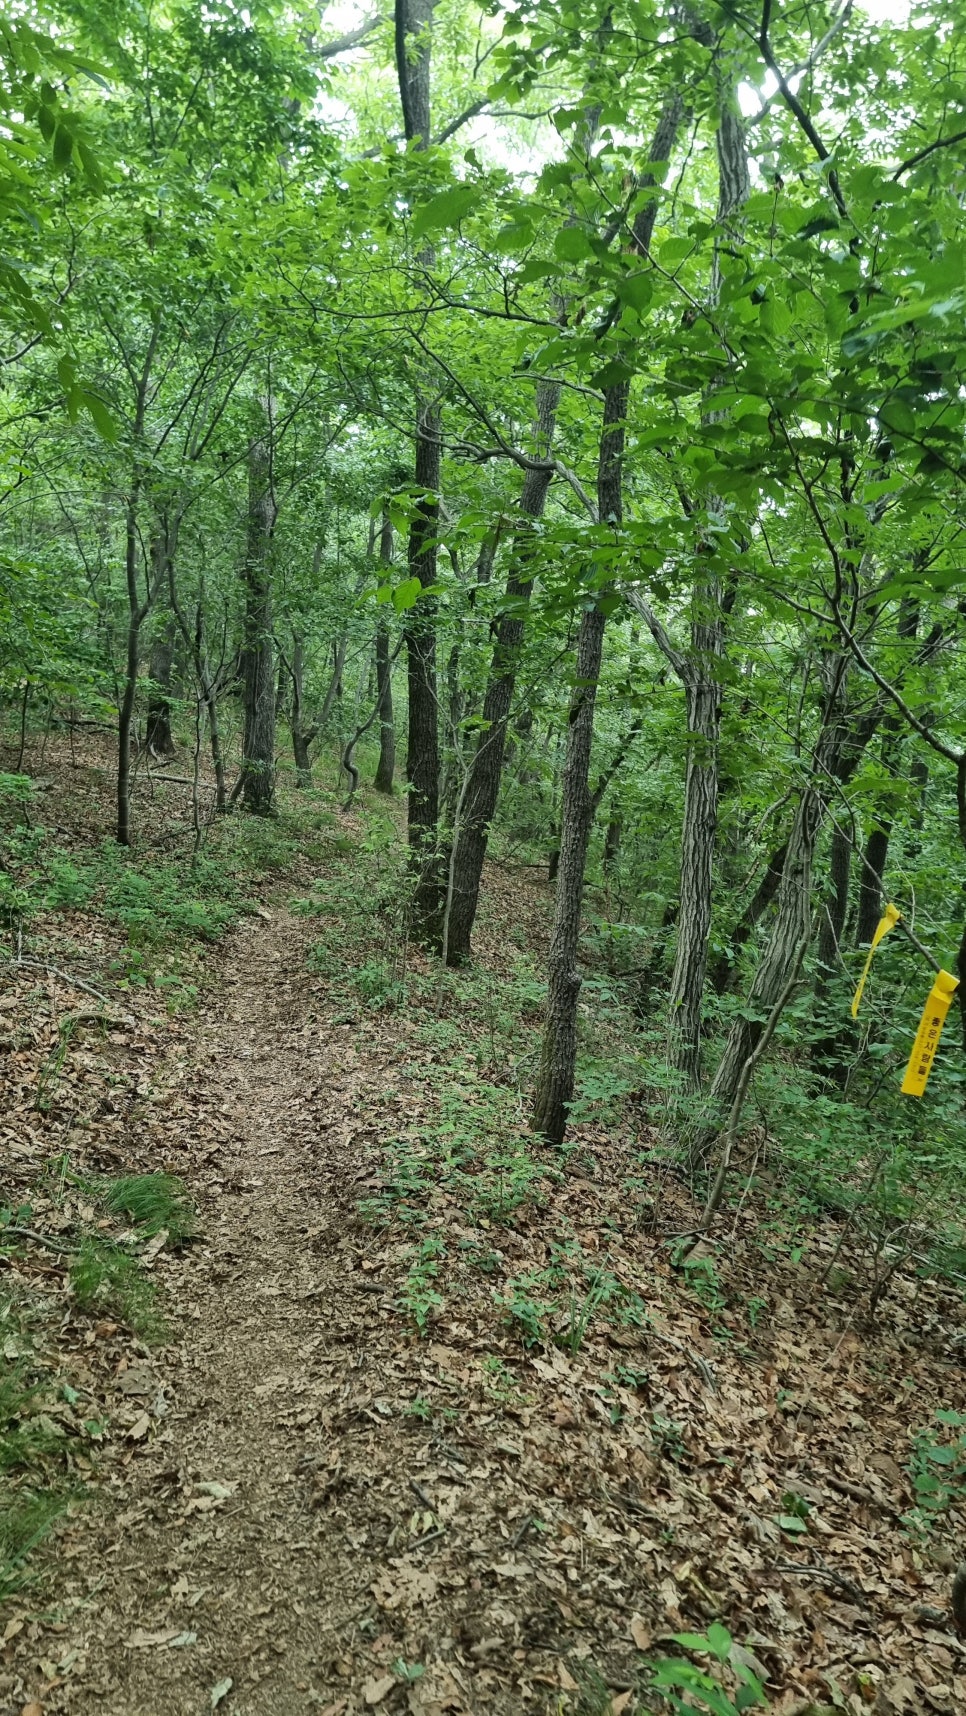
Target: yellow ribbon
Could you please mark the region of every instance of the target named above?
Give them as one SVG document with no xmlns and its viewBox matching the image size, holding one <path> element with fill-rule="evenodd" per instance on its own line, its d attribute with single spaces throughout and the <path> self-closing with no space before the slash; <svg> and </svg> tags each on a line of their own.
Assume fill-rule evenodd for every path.
<svg viewBox="0 0 966 1716">
<path fill-rule="evenodd" d="M 925 1004 L 901 1088 L 904 1094 L 919 1097 L 923 1094 L 930 1074 L 945 1020 L 959 983 L 958 979 L 944 970 L 940 970 Z"/>
<path fill-rule="evenodd" d="M 894 904 L 889 903 L 876 928 L 862 973 L 851 1004 L 851 1016 L 856 1019 L 874 953 L 883 939 L 900 920 L 901 912 Z"/>
</svg>

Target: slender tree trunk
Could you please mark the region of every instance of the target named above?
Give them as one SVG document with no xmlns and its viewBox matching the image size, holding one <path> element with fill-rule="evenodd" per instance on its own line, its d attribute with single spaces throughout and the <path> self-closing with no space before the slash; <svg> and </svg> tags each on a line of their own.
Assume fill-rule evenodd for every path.
<svg viewBox="0 0 966 1716">
<path fill-rule="evenodd" d="M 483 703 L 480 734 L 464 799 L 459 837 L 453 857 L 453 884 L 446 953 L 447 963 L 455 966 L 468 960 L 490 827 L 498 798 L 507 738 L 507 731 L 525 625 L 525 611 L 534 585 L 527 566 L 532 552 L 532 526 L 541 517 L 553 474 L 549 460 L 560 389 L 555 382 L 540 382 L 535 394 L 534 457 L 543 463 L 527 472 L 519 505 L 520 521 L 506 586 L 506 603 L 498 623 L 491 667 Z"/>
<path fill-rule="evenodd" d="M 159 756 L 172 756 L 175 750 L 171 721 L 171 686 L 177 629 L 174 615 L 169 613 L 158 627 L 153 638 L 149 664 L 150 686 L 146 730 L 146 743 L 148 750 Z"/>
<path fill-rule="evenodd" d="M 729 951 L 720 953 L 709 970 L 709 979 L 714 992 L 720 995 L 725 992 L 737 961 L 737 955 L 747 942 L 777 895 L 787 854 L 786 841 L 769 856 L 764 875 L 754 895 L 742 913 L 729 939 L 730 945 Z"/>
<path fill-rule="evenodd" d="M 826 696 L 822 727 L 815 746 L 808 780 L 802 789 L 783 864 L 775 920 L 744 1007 L 732 1027 L 708 1093 L 708 1121 L 693 1135 L 692 1160 L 704 1158 L 733 1102 L 744 1064 L 753 1053 L 765 1024 L 801 958 L 806 945 L 812 909 L 812 877 L 815 848 L 825 815 L 830 782 L 841 778 L 847 745 L 852 769 L 873 729 L 869 728 L 860 739 L 846 727 L 845 699 L 848 659 L 831 653 L 826 660 Z"/>
<path fill-rule="evenodd" d="M 376 790 L 385 793 L 393 793 L 395 762 L 395 734 L 390 653 L 390 634 L 388 620 L 384 609 L 380 609 L 375 638 L 375 657 L 380 739 L 380 749 L 374 784 Z M 392 522 L 386 510 L 383 515 L 379 548 L 380 565 L 386 572 L 392 563 L 393 541 Z"/>
<path fill-rule="evenodd" d="M 619 861 L 622 833 L 622 820 L 619 814 L 612 813 L 606 826 L 603 856 L 603 872 L 606 877 L 611 877 Z"/>
<path fill-rule="evenodd" d="M 271 547 L 276 518 L 269 439 L 260 437 L 251 443 L 248 464 L 249 485 L 247 546 L 243 577 L 245 594 L 243 669 L 244 725 L 242 766 L 244 807 L 254 814 L 268 815 L 272 813 L 275 787 L 275 685 L 272 607 Z"/>
<path fill-rule="evenodd" d="M 156 589 L 150 567 L 147 572 L 143 603 L 138 589 L 139 547 L 139 509 L 141 493 L 141 462 L 148 386 L 161 329 L 160 319 L 155 318 L 137 385 L 132 437 L 134 462 L 125 516 L 125 579 L 128 608 L 128 619 L 125 655 L 125 678 L 119 706 L 118 730 L 117 801 L 116 839 L 120 845 L 130 846 L 130 792 L 132 728 L 137 689 L 140 631 L 150 609 Z"/>
<path fill-rule="evenodd" d="M 719 752 L 722 708 L 721 665 L 725 652 L 725 607 L 718 577 L 698 579 L 693 595 L 690 650 L 683 664 L 689 738 L 681 853 L 681 888 L 678 932 L 669 1001 L 671 1056 L 689 1091 L 696 1091 L 700 1083 L 703 1002 L 712 916 L 713 870 L 717 839 L 719 796 Z M 749 194 L 750 186 L 744 128 L 733 91 L 727 90 L 716 135 L 719 184 L 717 215 L 719 234 L 714 261 L 711 298 L 716 303 L 720 294 L 720 247 L 735 248 L 740 242 L 737 217 Z M 706 420 L 713 421 L 717 414 L 710 410 Z"/>
<path fill-rule="evenodd" d="M 816 996 L 819 1000 L 826 991 L 838 964 L 848 909 L 852 842 L 846 830 L 836 825 L 832 832 L 829 860 L 829 885 L 820 918 L 817 946 Z"/>
<path fill-rule="evenodd" d="M 446 888 L 445 865 L 439 846 L 440 755 L 436 663 L 436 600 L 426 593 L 436 582 L 441 445 L 441 421 L 438 403 L 430 393 L 417 403 L 414 483 L 416 504 L 409 535 L 408 568 L 423 592 L 409 612 L 404 632 L 408 661 L 408 734 L 407 757 L 409 862 L 412 886 L 411 928 L 415 940 L 437 952 L 441 951 Z M 436 0 L 394 0 L 396 62 L 405 137 L 417 150 L 427 149 L 430 139 L 430 84 L 432 21 Z M 429 267 L 434 261 L 432 249 L 425 247 L 419 259 Z"/>
<path fill-rule="evenodd" d="M 870 943 L 882 914 L 882 890 L 878 879 L 884 874 L 888 853 L 892 824 L 890 820 L 878 824 L 869 831 L 864 848 L 864 860 L 860 879 L 856 939 L 858 946 Z"/>
<path fill-rule="evenodd" d="M 582 613 L 578 636 L 575 688 L 569 712 L 562 801 L 560 856 L 549 961 L 547 1011 L 531 1126 L 552 1144 L 562 1143 L 575 1082 L 577 1038 L 577 1007 L 581 981 L 578 969 L 579 938 L 586 858 L 593 817 L 593 800 L 589 780 L 595 706 L 601 666 L 606 617 L 602 601 L 605 592 Z M 605 389 L 598 473 L 598 515 L 601 526 L 611 526 L 618 537 L 622 518 L 622 469 L 629 388 L 625 382 Z"/>
<path fill-rule="evenodd" d="M 141 604 L 138 588 L 139 539 L 137 516 L 140 484 L 135 479 L 128 502 L 125 526 L 125 575 L 128 600 L 128 622 L 126 644 L 125 676 L 118 721 L 117 843 L 130 846 L 130 787 L 132 731 L 137 685 L 140 628 L 145 616 L 145 607 Z"/>
<path fill-rule="evenodd" d="M 307 727 L 305 723 L 304 692 L 304 635 L 298 631 L 293 634 L 291 673 L 291 700 L 290 729 L 296 772 L 296 785 L 301 791 L 312 786 L 312 771 L 310 746 L 317 732 L 317 726 Z"/>
</svg>

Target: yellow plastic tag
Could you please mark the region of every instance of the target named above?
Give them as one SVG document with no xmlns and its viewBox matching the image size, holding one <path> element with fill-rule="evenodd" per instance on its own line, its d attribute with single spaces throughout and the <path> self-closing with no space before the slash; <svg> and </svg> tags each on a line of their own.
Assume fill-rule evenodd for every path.
<svg viewBox="0 0 966 1716">
<path fill-rule="evenodd" d="M 851 1016 L 856 1019 L 874 953 L 886 934 L 900 921 L 901 912 L 894 904 L 889 903 L 876 928 L 862 973 L 851 1004 Z"/>
<path fill-rule="evenodd" d="M 942 969 L 937 976 L 924 1008 L 901 1088 L 903 1093 L 917 1097 L 922 1096 L 930 1074 L 944 1023 L 954 995 L 959 985 L 958 979 Z"/>
</svg>

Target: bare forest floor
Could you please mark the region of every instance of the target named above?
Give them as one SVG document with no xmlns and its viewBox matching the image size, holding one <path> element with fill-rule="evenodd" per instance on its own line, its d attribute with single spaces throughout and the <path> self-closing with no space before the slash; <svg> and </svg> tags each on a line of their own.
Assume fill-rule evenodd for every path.
<svg viewBox="0 0 966 1716">
<path fill-rule="evenodd" d="M 298 846 L 250 891 L 258 906 L 196 960 L 197 1003 L 168 1015 L 155 988 L 121 988 L 111 974 L 120 932 L 90 913 L 52 912 L 32 925 L 29 953 L 110 993 L 109 1014 L 50 970 L 0 964 L 4 1099 L 0 1130 L 0 1204 L 30 1208 L 14 1245 L 0 1243 L 0 1303 L 19 1317 L 1 1350 L 39 1375 L 47 1419 L 72 1435 L 74 1502 L 0 1612 L 0 1716 L 193 1716 L 217 1708 L 236 1716 L 475 1713 L 659 1711 L 647 1665 L 678 1650 L 670 1636 L 723 1621 L 768 1682 L 774 1712 L 958 1713 L 966 1709 L 966 1653 L 945 1618 L 949 1560 L 966 1542 L 956 1507 L 926 1536 L 910 1530 L 913 1441 L 939 1408 L 963 1410 L 966 1328 L 960 1296 L 936 1281 L 900 1272 L 873 1324 L 862 1309 L 862 1254 L 848 1241 L 825 1279 L 841 1231 L 830 1219 L 793 1247 L 765 1178 L 722 1222 L 706 1268 L 675 1269 L 668 1238 L 696 1213 L 631 1102 L 581 1124 L 563 1161 L 525 1141 L 525 1099 L 540 1022 L 537 974 L 549 923 L 550 893 L 536 872 L 492 865 L 478 963 L 468 977 L 443 977 L 399 943 L 390 906 L 395 857 L 383 822 L 325 804 L 310 857 Z M 183 1179 L 200 1213 L 196 1240 L 142 1249 L 165 1328 L 136 1334 L 120 1313 L 79 1305 L 58 1246 L 78 1224 L 99 1225 L 74 1174 L 171 1172 Z M 45 759 L 63 834 L 81 848 L 107 823 L 106 776 Z"/>
</svg>

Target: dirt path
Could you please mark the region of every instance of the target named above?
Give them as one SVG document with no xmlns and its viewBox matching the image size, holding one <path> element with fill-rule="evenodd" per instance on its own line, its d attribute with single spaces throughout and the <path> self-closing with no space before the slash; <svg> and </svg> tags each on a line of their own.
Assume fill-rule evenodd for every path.
<svg viewBox="0 0 966 1716">
<path fill-rule="evenodd" d="M 151 1160 L 182 1175 L 198 1199 L 205 1240 L 182 1255 L 157 1258 L 172 1344 L 119 1360 L 112 1434 L 95 1501 L 52 1546 L 48 1607 L 7 1640 L 0 1716 L 319 1716 L 517 1716 L 521 1712 L 633 1712 L 644 1656 L 721 1616 L 755 1650 L 760 1674 L 784 1689 L 775 1716 L 811 1708 L 815 1687 L 854 1685 L 841 1709 L 862 1716 L 869 1664 L 895 1716 L 931 1709 L 949 1716 L 966 1707 L 966 1653 L 945 1624 L 946 1573 L 914 1550 L 900 1520 L 910 1496 L 900 1464 L 907 1392 L 931 1404 L 961 1400 L 961 1306 L 923 1325 L 925 1292 L 910 1282 L 891 1320 L 863 1343 L 838 1303 L 804 1295 L 794 1264 L 771 1264 L 774 1299 L 767 1327 L 746 1326 L 722 1298 L 710 1308 L 686 1288 L 627 1200 L 628 1159 L 611 1133 L 584 1134 L 579 1157 L 504 1220 L 467 1208 L 467 1180 L 418 1178 L 428 1139 L 439 1138 L 438 1086 L 457 1073 L 451 1043 L 470 1041 L 470 1020 L 356 1009 L 349 1024 L 336 984 L 311 975 L 305 954 L 321 923 L 279 910 L 248 921 L 230 938 L 221 979 L 145 1110 Z M 506 1312 L 511 1291 L 538 1291 L 561 1235 L 628 1289 L 579 1341 L 522 1341 Z M 835 1576 L 817 1583 L 813 1547 L 781 1544 L 775 1520 L 789 1491 L 814 1505 Z M 392 1193 L 392 1223 L 363 1224 L 358 1200 Z M 442 1288 L 420 1339 L 408 1290 Z M 480 1146 L 473 1068 L 463 1065 L 462 1114 Z M 327 955 L 342 974 L 344 938 L 336 921 Z M 739 1274 L 733 1304 L 753 1290 Z M 567 1335 L 567 1302 L 553 1313 Z"/>
<path fill-rule="evenodd" d="M 330 1354 L 340 1340 L 343 1265 L 314 1244 L 326 1214 L 319 1206 L 317 1133 L 305 1094 L 331 1071 L 337 1083 L 345 1078 L 338 1051 L 309 1047 L 302 1029 L 308 994 L 300 924 L 281 913 L 269 925 L 254 919 L 237 932 L 231 967 L 171 1120 L 189 1125 L 192 1100 L 215 1105 L 226 1123 L 222 1147 L 208 1153 L 211 1198 L 204 1219 L 206 1242 L 175 1275 L 183 1360 L 169 1376 L 158 1361 L 146 1407 L 158 1415 L 149 1445 L 114 1482 L 123 1511 L 111 1521 L 96 1564 L 86 1566 L 88 1591 L 67 1631 L 83 1657 L 49 1707 L 103 1712 L 103 1716 L 181 1716 L 211 1708 L 212 1690 L 232 1679 L 223 1707 L 239 1716 L 274 1716 L 328 1705 L 316 1682 L 327 1641 L 352 1608 L 359 1576 L 326 1541 L 324 1524 L 312 1509 L 308 1474 L 319 1453 L 320 1403 L 332 1391 Z M 82 1528 L 84 1560 L 92 1553 Z"/>
</svg>

